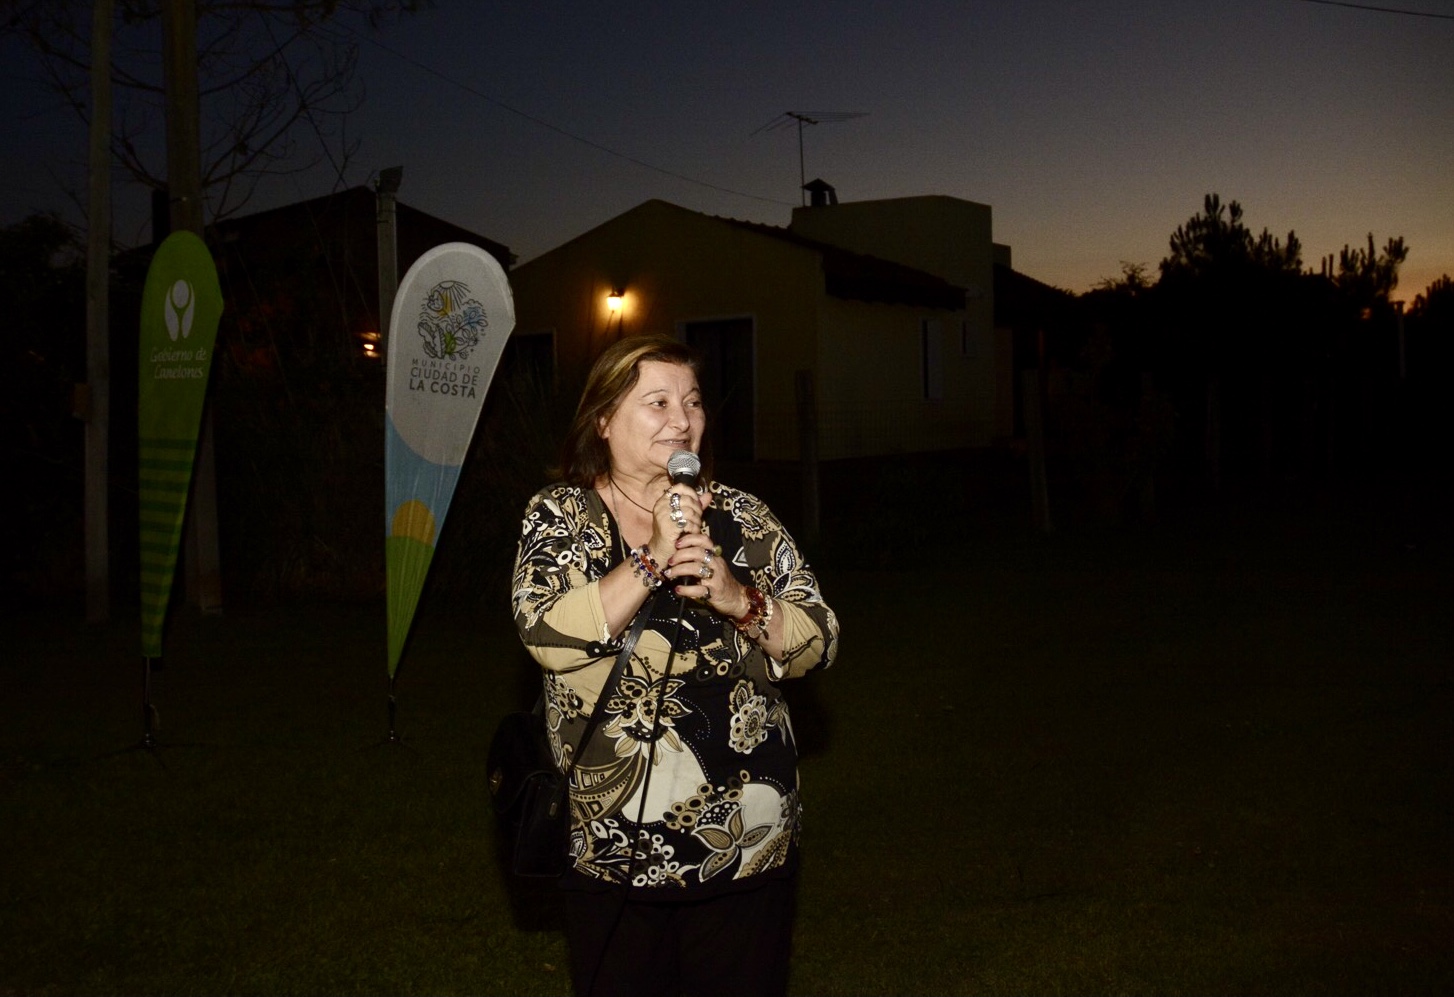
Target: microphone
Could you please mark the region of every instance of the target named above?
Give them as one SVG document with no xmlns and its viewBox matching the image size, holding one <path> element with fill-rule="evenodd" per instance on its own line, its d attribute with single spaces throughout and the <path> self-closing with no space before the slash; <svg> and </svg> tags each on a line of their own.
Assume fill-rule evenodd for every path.
<svg viewBox="0 0 1454 997">
<path fill-rule="evenodd" d="M 673 452 L 667 462 L 667 471 L 672 484 L 684 484 L 695 488 L 701 471 L 701 460 L 696 453 L 684 449 Z M 697 577 L 684 577 L 672 580 L 674 584 L 697 584 Z"/>
<path fill-rule="evenodd" d="M 695 487 L 701 472 L 701 461 L 698 455 L 688 450 L 677 450 L 669 457 L 666 467 L 670 481 L 674 484 L 684 484 Z"/>
</svg>

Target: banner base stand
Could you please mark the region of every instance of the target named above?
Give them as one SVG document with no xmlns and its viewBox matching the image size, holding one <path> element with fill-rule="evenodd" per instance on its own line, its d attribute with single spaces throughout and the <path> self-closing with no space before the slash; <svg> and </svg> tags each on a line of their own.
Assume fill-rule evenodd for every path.
<svg viewBox="0 0 1454 997">
<path fill-rule="evenodd" d="M 396 728 L 397 703 L 392 687 L 392 679 L 391 682 L 391 687 L 388 699 L 388 729 L 387 743 L 396 744 L 401 744 L 402 740 L 398 734 Z"/>
<path fill-rule="evenodd" d="M 143 734 L 141 740 L 127 748 L 113 752 L 101 757 L 110 757 L 135 751 L 144 751 L 153 758 L 165 769 L 166 765 L 161 756 L 161 751 L 166 748 L 192 745 L 166 745 L 158 739 L 157 734 L 160 724 L 158 711 L 152 701 L 151 692 L 151 680 L 153 671 L 160 671 L 162 667 L 159 661 L 154 664 L 154 659 L 144 656 L 142 670 L 142 708 Z"/>
<path fill-rule="evenodd" d="M 396 727 L 397 703 L 394 688 L 394 680 L 391 676 L 389 683 L 389 690 L 387 699 L 388 717 L 388 732 L 386 738 L 371 747 L 380 747 L 386 745 L 393 745 L 409 748 L 413 750 L 411 745 L 405 744 L 402 736 L 398 734 Z"/>
</svg>

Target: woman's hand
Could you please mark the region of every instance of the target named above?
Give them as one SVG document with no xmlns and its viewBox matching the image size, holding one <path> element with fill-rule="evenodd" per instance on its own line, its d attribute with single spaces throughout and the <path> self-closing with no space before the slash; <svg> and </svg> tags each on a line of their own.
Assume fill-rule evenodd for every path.
<svg viewBox="0 0 1454 997">
<path fill-rule="evenodd" d="M 678 539 L 686 535 L 702 535 L 705 510 L 711 505 L 711 493 L 698 494 L 694 488 L 685 484 L 675 484 L 667 488 L 654 505 L 652 511 L 652 534 L 649 544 L 652 555 L 664 570 L 676 551 Z"/>
<path fill-rule="evenodd" d="M 720 550 L 711 538 L 699 530 L 683 534 L 675 543 L 676 549 L 664 568 L 669 584 L 675 584 L 674 591 L 679 596 L 704 602 L 717 613 L 735 619 L 745 616 L 752 608 L 744 587 L 736 579 L 723 560 Z"/>
</svg>

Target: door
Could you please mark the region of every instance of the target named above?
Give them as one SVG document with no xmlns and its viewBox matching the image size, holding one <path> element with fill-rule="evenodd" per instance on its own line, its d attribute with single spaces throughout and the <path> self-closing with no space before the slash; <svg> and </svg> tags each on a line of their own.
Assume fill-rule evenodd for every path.
<svg viewBox="0 0 1454 997">
<path fill-rule="evenodd" d="M 753 461 L 755 452 L 755 393 L 753 320 L 749 317 L 683 323 L 684 341 L 702 356 L 703 366 L 699 379 L 708 413 L 708 430 L 714 443 L 717 459 L 727 461 Z"/>
</svg>

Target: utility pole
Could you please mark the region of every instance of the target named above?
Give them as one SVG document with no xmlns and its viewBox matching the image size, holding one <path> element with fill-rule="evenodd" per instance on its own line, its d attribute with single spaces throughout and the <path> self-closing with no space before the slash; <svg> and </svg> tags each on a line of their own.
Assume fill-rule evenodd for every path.
<svg viewBox="0 0 1454 997">
<path fill-rule="evenodd" d="M 398 273 L 396 196 L 402 181 L 402 165 L 381 170 L 376 185 L 378 287 L 379 291 L 379 356 L 388 358 L 387 348 L 393 304 L 397 293 Z"/>
<path fill-rule="evenodd" d="M 93 11 L 91 83 L 92 108 L 89 129 L 89 173 L 86 292 L 87 381 L 78 410 L 85 423 L 84 500 L 86 622 L 99 624 L 109 619 L 110 596 L 109 583 L 109 268 L 111 225 L 111 198 L 109 177 L 112 100 L 110 77 L 110 50 L 112 31 L 112 0 L 95 0 Z"/>
<path fill-rule="evenodd" d="M 164 29 L 164 73 L 166 96 L 166 124 L 168 171 L 168 186 L 170 193 L 170 227 L 172 231 L 188 230 L 201 237 L 203 232 L 200 166 L 200 121 L 196 47 L 197 24 L 195 0 L 168 0 Z"/>
<path fill-rule="evenodd" d="M 189 231 L 202 238 L 204 224 L 201 185 L 199 92 L 196 49 L 197 25 L 196 0 L 168 0 L 163 32 L 170 223 L 171 231 Z M 222 603 L 213 419 L 209 408 L 203 418 L 195 464 L 185 543 L 185 561 L 188 602 L 207 612 L 221 611 Z"/>
</svg>

